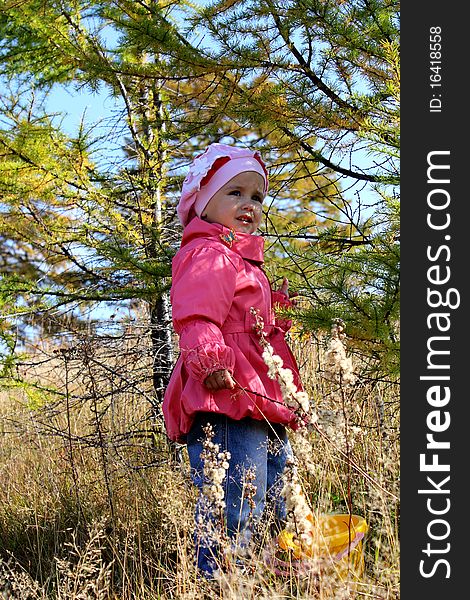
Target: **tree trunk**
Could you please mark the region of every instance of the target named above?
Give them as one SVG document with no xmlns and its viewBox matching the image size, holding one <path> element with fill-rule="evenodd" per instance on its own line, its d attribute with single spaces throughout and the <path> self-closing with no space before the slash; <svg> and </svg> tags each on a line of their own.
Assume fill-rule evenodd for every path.
<svg viewBox="0 0 470 600">
<path fill-rule="evenodd" d="M 166 128 L 164 107 L 161 92 L 155 84 L 143 83 L 140 94 L 140 110 L 142 117 L 142 133 L 147 152 L 144 160 L 149 163 L 143 169 L 150 174 L 148 184 L 149 184 L 150 202 L 153 212 L 153 221 L 154 233 L 148 247 L 148 255 L 156 259 L 159 254 L 157 245 L 165 245 L 164 214 L 165 207 L 162 190 L 166 160 L 165 138 Z M 153 362 L 152 371 L 152 379 L 156 402 L 154 406 L 154 418 L 158 419 L 161 414 L 161 406 L 166 388 L 168 384 L 173 365 L 173 347 L 171 310 L 169 293 L 165 292 L 149 304 Z M 141 58 L 144 62 L 150 59 L 147 54 Z"/>
<path fill-rule="evenodd" d="M 158 410 L 162 403 L 165 390 L 169 380 L 173 365 L 173 353 L 172 332 L 171 309 L 168 294 L 164 294 L 161 298 L 157 299 L 155 303 L 151 305 L 150 310 L 151 335 L 153 354 L 153 385 L 158 406 L 154 408 Z"/>
</svg>

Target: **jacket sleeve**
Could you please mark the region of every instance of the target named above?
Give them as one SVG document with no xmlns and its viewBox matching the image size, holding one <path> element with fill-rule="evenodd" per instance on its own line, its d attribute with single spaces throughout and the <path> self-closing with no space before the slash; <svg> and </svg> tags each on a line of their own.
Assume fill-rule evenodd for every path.
<svg viewBox="0 0 470 600">
<path fill-rule="evenodd" d="M 235 359 L 234 351 L 225 344 L 221 328 L 227 317 L 234 297 L 238 269 L 226 254 L 214 248 L 202 247 L 186 253 L 180 261 L 173 275 L 171 294 L 173 325 L 179 336 L 179 341 L 182 358 L 189 373 L 203 384 L 207 376 L 218 370 L 227 369 L 233 374 Z"/>
<path fill-rule="evenodd" d="M 289 308 L 292 306 L 292 302 L 287 295 L 281 292 L 277 291 L 272 291 L 272 302 L 275 313 L 276 313 L 276 309 L 283 308 Z M 290 329 L 292 325 L 292 320 L 284 318 L 281 318 L 276 316 L 275 321 L 276 326 L 277 326 L 286 333 Z"/>
</svg>

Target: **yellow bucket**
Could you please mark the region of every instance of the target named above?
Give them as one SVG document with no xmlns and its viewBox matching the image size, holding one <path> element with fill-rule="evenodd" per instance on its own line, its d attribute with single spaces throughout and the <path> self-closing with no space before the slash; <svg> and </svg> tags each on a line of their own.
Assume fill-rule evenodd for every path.
<svg viewBox="0 0 470 600">
<path fill-rule="evenodd" d="M 294 559 L 311 558 L 329 558 L 333 562 L 335 569 L 341 578 L 352 577 L 358 580 L 364 573 L 363 539 L 368 530 L 368 526 L 364 518 L 357 515 L 341 514 L 321 515 L 317 517 L 311 515 L 307 517 L 314 526 L 314 533 L 310 544 L 300 544 L 294 540 L 294 534 L 283 530 L 277 538 L 277 544 L 282 551 L 291 551 Z"/>
</svg>

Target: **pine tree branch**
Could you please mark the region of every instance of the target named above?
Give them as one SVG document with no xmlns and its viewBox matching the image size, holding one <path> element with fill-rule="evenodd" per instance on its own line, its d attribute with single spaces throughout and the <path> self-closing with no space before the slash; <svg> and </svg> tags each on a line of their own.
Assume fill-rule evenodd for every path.
<svg viewBox="0 0 470 600">
<path fill-rule="evenodd" d="M 280 130 L 292 139 L 293 139 L 317 161 L 333 171 L 355 179 L 375 183 L 381 182 L 383 178 L 378 176 L 363 174 L 340 166 L 334 163 L 325 157 L 317 150 L 300 138 L 297 134 L 285 127 L 281 126 Z"/>
<path fill-rule="evenodd" d="M 281 238 L 286 239 L 320 241 L 337 243 L 343 246 L 356 246 L 373 245 L 372 241 L 368 239 L 355 240 L 350 238 L 338 237 L 327 237 L 324 235 L 302 234 L 290 233 L 286 234 L 274 233 L 262 233 L 262 237 L 272 237 L 277 239 Z"/>
<path fill-rule="evenodd" d="M 270 13 L 282 38 L 289 49 L 298 62 L 308 79 L 331 100 L 338 106 L 347 111 L 353 114 L 360 114 L 359 110 L 354 106 L 345 101 L 320 78 L 312 70 L 309 65 L 291 39 L 282 22 L 276 8 L 270 0 L 265 0 L 270 10 Z M 357 126 L 356 130 L 360 128 Z"/>
<path fill-rule="evenodd" d="M 340 166 L 334 163 L 325 157 L 317 150 L 313 148 L 303 140 L 292 130 L 284 126 L 279 126 L 280 131 L 295 141 L 317 161 L 326 167 L 331 169 L 336 172 L 357 180 L 373 183 L 377 183 L 382 181 L 382 177 L 357 172 Z M 360 113 L 357 109 L 347 103 L 338 96 L 313 73 L 315 79 L 315 83 L 320 90 L 332 100 L 341 107 L 353 112 Z M 228 84 L 233 91 L 235 93 L 246 102 L 253 103 L 254 98 L 248 95 L 247 91 L 236 81 L 232 78 L 228 77 L 226 73 L 220 74 L 220 80 Z M 185 47 L 192 50 L 195 56 L 200 56 L 200 52 L 185 38 L 175 29 L 174 25 L 164 18 L 162 18 L 166 25 L 171 28 L 174 35 Z M 306 64 L 298 50 L 294 47 L 296 54 L 300 54 L 300 59 Z M 275 13 L 272 3 L 268 3 L 274 14 Z M 220 69 L 220 65 L 217 65 L 217 73 Z M 273 18 L 276 18 L 273 13 Z"/>
</svg>

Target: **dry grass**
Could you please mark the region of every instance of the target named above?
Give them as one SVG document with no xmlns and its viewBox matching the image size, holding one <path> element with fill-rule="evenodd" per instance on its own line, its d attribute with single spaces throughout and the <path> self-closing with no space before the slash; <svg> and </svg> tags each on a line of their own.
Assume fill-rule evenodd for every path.
<svg viewBox="0 0 470 600">
<path fill-rule="evenodd" d="M 48 386 L 49 392 L 27 387 L 0 392 L 0 597 L 25 600 L 39 598 L 150 600 L 216 598 L 316 599 L 371 598 L 389 600 L 399 598 L 399 500 L 398 390 L 396 384 L 360 380 L 340 401 L 321 377 L 322 347 L 311 339 L 293 343 L 309 393 L 331 422 L 324 421 L 323 435 L 312 432 L 308 464 L 302 464 L 303 485 L 313 507 L 321 513 L 352 511 L 365 517 L 370 527 L 364 543 L 365 571 L 361 581 L 347 583 L 325 566 L 315 575 L 276 577 L 264 563 L 262 553 L 254 551 L 247 561 L 245 571 L 230 569 L 216 585 L 197 580 L 193 564 L 192 525 L 195 492 L 189 481 L 187 457 L 183 447 L 178 457 L 168 448 L 159 423 L 152 420 L 149 356 L 140 336 L 126 345 L 89 348 L 69 356 L 42 349 L 26 369 L 29 380 Z"/>
</svg>

